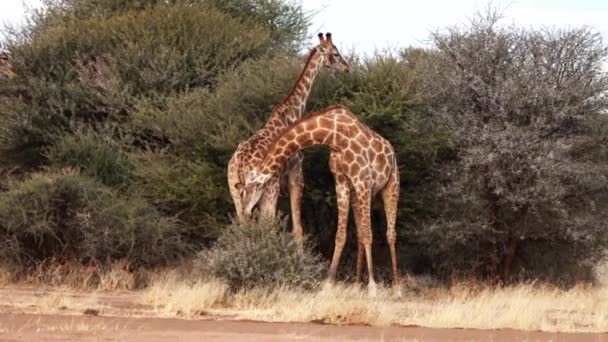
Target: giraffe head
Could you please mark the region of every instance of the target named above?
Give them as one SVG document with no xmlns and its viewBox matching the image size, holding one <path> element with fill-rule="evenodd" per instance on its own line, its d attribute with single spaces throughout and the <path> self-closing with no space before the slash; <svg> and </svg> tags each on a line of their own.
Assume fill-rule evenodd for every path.
<svg viewBox="0 0 608 342">
<path fill-rule="evenodd" d="M 318 33 L 319 43 L 316 47 L 317 52 L 319 52 L 322 57 L 322 64 L 323 66 L 347 72 L 349 71 L 349 66 L 347 62 L 341 55 L 338 49 L 333 43 L 332 38 L 332 34 L 328 32 L 323 37 L 323 33 Z"/>
<path fill-rule="evenodd" d="M 245 179 L 245 184 L 239 184 L 237 187 L 240 192 L 241 197 L 242 201 L 243 207 L 247 216 L 251 216 L 253 209 L 260 199 L 264 191 L 265 184 L 269 181 L 273 174 L 262 172 L 257 169 L 253 169 L 248 172 Z"/>
</svg>

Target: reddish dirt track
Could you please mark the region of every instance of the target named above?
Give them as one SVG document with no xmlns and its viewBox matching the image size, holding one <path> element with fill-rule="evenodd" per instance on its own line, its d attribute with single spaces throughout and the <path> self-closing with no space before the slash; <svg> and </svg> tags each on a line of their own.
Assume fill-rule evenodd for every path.
<svg viewBox="0 0 608 342">
<path fill-rule="evenodd" d="M 608 341 L 608 334 L 578 334 L 527 332 L 508 330 L 433 329 L 414 327 L 389 327 L 383 328 L 352 326 L 336 326 L 309 324 L 279 323 L 269 323 L 245 321 L 164 319 L 158 318 L 127 318 L 21 314 L 0 314 L 0 341 L 180 341 L 369 341 L 539 341 Z"/>
</svg>

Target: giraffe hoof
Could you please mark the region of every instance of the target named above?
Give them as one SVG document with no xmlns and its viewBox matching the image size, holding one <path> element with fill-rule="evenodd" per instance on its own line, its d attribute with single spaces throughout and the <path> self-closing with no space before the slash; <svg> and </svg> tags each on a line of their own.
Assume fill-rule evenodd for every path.
<svg viewBox="0 0 608 342">
<path fill-rule="evenodd" d="M 397 298 L 399 299 L 403 297 L 402 293 L 401 288 L 400 286 L 395 286 L 393 289 L 394 294 L 395 298 Z"/>
</svg>

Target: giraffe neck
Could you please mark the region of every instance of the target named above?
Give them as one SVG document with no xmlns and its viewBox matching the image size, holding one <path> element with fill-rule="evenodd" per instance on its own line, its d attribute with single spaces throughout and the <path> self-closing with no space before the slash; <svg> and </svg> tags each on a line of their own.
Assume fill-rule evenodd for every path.
<svg viewBox="0 0 608 342">
<path fill-rule="evenodd" d="M 307 59 L 304 67 L 298 78 L 294 84 L 289 94 L 283 102 L 288 107 L 284 112 L 284 116 L 289 123 L 294 123 L 301 118 L 305 110 L 305 106 L 312 88 L 312 86 L 317 75 L 322 66 L 322 54 L 318 52 L 317 48 L 313 48 L 310 53 Z"/>
<path fill-rule="evenodd" d="M 280 170 L 288 159 L 298 151 L 314 145 L 327 145 L 335 150 L 340 151 L 348 146 L 348 130 L 356 125 L 353 117 L 344 112 L 345 108 L 339 105 L 336 105 L 316 113 L 312 113 L 308 117 L 289 127 L 280 135 L 268 149 L 260 168 L 262 174 L 273 174 Z"/>
</svg>

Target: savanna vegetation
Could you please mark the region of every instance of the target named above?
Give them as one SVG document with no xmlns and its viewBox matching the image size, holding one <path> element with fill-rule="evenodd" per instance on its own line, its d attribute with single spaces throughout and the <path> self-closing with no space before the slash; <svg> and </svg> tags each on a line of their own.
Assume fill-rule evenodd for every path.
<svg viewBox="0 0 608 342">
<path fill-rule="evenodd" d="M 249 287 L 254 283 L 310 286 L 325 274 L 324 262 L 332 254 L 337 215 L 333 179 L 327 166 L 328 152 L 323 147 L 306 150 L 303 219 L 309 245 L 301 255 L 287 234 L 289 224 L 260 223 L 242 227 L 231 223 L 234 212 L 226 181 L 226 165 L 237 145 L 261 127 L 274 106 L 286 95 L 299 72 L 309 44 L 310 17 L 296 0 L 184 0 L 180 1 L 46 0 L 43 8 L 31 14 L 25 26 L 7 31 L 6 43 L 16 77 L 0 81 L 0 263 L 20 276 L 49 261 L 103 267 L 125 259 L 127 271 L 173 266 L 197 257 L 194 275 L 224 277 L 230 287 Z M 485 13 L 462 26 L 445 28 L 431 34 L 432 46 L 359 56 L 356 51 L 346 54 L 351 69 L 349 74 L 321 71 L 306 109 L 310 111 L 334 104 L 345 104 L 365 123 L 389 140 L 397 152 L 402 181 L 398 223 L 400 266 L 404 273 L 429 275 L 443 282 L 458 279 L 510 282 L 537 278 L 561 285 L 594 280 L 594 268 L 605 259 L 608 242 L 608 78 L 605 69 L 608 48 L 599 34 L 588 28 L 556 29 L 526 29 L 502 24 L 495 12 Z M 384 215 L 378 206 L 373 212 L 375 265 L 381 270 L 388 265 Z M 342 277 L 353 276 L 356 248 L 351 228 L 341 269 Z M 334 40 L 340 45 L 340 27 L 334 27 Z M 280 200 L 280 208 L 287 213 L 288 200 Z"/>
</svg>

